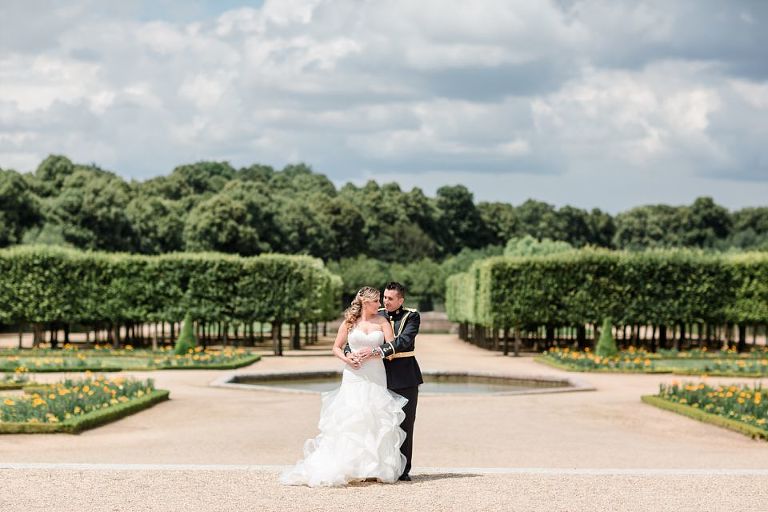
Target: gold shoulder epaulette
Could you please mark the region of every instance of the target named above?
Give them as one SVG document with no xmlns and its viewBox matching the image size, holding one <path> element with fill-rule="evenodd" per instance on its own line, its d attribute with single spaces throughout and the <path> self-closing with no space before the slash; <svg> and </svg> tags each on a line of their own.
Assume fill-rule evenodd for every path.
<svg viewBox="0 0 768 512">
<path fill-rule="evenodd" d="M 377 310 L 379 311 L 383 311 L 386 309 L 383 307 L 381 307 Z"/>
<path fill-rule="evenodd" d="M 417 309 L 411 308 L 403 308 L 406 310 L 413 313 L 418 312 Z"/>
</svg>

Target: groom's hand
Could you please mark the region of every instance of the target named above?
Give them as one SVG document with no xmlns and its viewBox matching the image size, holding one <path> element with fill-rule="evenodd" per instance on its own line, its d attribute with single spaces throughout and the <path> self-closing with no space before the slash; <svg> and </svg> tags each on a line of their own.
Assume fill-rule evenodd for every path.
<svg viewBox="0 0 768 512">
<path fill-rule="evenodd" d="M 361 349 L 352 353 L 361 364 L 367 360 L 370 356 L 371 355 L 370 350 L 371 349 Z"/>
</svg>

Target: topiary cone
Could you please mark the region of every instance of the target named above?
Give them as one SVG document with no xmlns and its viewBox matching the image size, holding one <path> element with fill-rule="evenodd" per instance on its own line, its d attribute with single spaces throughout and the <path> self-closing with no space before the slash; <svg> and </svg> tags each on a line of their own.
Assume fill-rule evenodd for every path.
<svg viewBox="0 0 768 512">
<path fill-rule="evenodd" d="M 176 342 L 174 350 L 175 354 L 180 355 L 186 354 L 190 350 L 197 346 L 198 342 L 194 333 L 193 324 L 190 314 L 188 312 L 185 316 L 179 337 Z"/>
<path fill-rule="evenodd" d="M 600 337 L 596 349 L 596 354 L 601 357 L 612 357 L 618 355 L 618 349 L 612 334 L 612 325 L 610 317 L 606 317 L 603 322 Z"/>
</svg>

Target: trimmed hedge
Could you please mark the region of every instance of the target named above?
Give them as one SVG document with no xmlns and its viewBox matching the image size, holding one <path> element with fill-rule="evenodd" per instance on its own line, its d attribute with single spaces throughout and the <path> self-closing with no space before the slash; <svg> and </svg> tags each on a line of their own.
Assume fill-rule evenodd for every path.
<svg viewBox="0 0 768 512">
<path fill-rule="evenodd" d="M 76 434 L 82 431 L 109 423 L 148 408 L 158 403 L 169 399 L 170 392 L 166 390 L 155 390 L 141 397 L 133 399 L 127 402 L 114 405 L 104 409 L 95 410 L 79 416 L 74 417 L 59 423 L 0 423 L 0 434 L 9 434 L 22 433 L 26 434 L 47 433 L 65 433 Z"/>
<path fill-rule="evenodd" d="M 752 425 L 718 415 L 706 412 L 700 409 L 683 404 L 672 402 L 655 395 L 645 395 L 640 398 L 645 403 L 666 410 L 670 411 L 707 423 L 732 430 L 749 436 L 753 438 L 768 439 L 768 432 Z"/>
<path fill-rule="evenodd" d="M 180 322 L 188 311 L 194 321 L 233 323 L 270 322 L 274 323 L 317 322 L 336 318 L 342 280 L 326 269 L 320 260 L 311 257 L 269 254 L 249 258 L 213 253 L 180 253 L 157 256 L 147 256 L 90 252 L 52 247 L 19 246 L 0 250 L 0 323 L 30 323 L 35 324 L 68 323 L 114 325 L 130 322 Z"/>
<path fill-rule="evenodd" d="M 446 309 L 451 320 L 475 324 L 490 328 L 505 328 L 546 325 L 553 326 L 582 326 L 587 323 L 598 324 L 609 315 L 617 325 L 672 325 L 682 323 L 768 323 L 768 253 L 749 253 L 732 256 L 722 256 L 690 251 L 655 251 L 631 253 L 594 249 L 583 250 L 538 257 L 494 257 L 477 262 L 465 273 L 452 276 L 448 279 Z"/>
</svg>

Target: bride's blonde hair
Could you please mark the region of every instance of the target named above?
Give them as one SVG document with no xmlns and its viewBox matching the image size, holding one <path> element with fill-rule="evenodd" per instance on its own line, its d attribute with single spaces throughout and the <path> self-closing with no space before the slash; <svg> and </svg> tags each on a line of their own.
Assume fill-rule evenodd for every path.
<svg viewBox="0 0 768 512">
<path fill-rule="evenodd" d="M 348 331 L 350 331 L 358 321 L 362 315 L 362 307 L 364 299 L 378 302 L 380 299 L 380 292 L 378 289 L 368 286 L 364 286 L 358 291 L 349 308 L 344 313 L 345 321 L 344 321 Z"/>
</svg>

